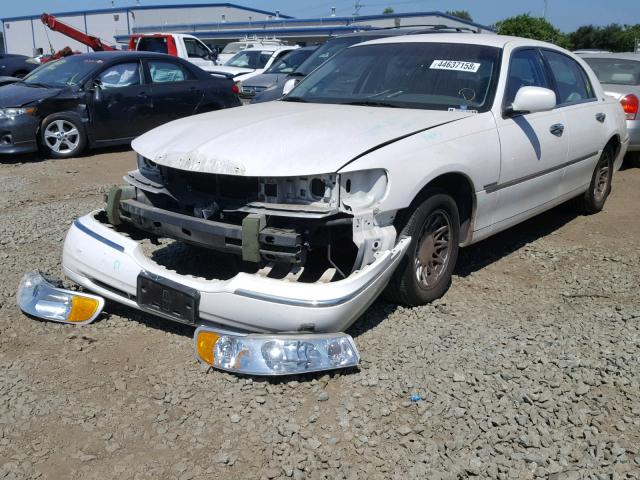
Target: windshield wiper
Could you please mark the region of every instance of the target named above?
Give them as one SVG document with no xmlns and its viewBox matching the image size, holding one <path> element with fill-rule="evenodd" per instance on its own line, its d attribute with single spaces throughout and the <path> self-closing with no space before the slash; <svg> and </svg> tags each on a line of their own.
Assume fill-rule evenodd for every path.
<svg viewBox="0 0 640 480">
<path fill-rule="evenodd" d="M 300 97 L 285 97 L 281 99 L 282 101 L 295 102 L 304 103 L 308 103 L 307 100 L 304 99 Z"/>
<path fill-rule="evenodd" d="M 289 76 L 300 77 L 305 77 L 306 75 L 304 73 L 296 71 L 295 71 L 288 74 Z"/>
<path fill-rule="evenodd" d="M 346 105 L 369 106 L 373 106 L 393 108 L 399 108 L 398 105 L 392 104 L 387 102 L 375 100 L 368 100 L 360 100 L 348 102 L 340 103 Z"/>
</svg>

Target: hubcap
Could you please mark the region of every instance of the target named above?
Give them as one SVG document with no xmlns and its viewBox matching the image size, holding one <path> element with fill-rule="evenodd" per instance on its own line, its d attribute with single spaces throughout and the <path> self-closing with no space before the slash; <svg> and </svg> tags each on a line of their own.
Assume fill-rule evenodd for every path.
<svg viewBox="0 0 640 480">
<path fill-rule="evenodd" d="M 422 229 L 417 246 L 414 263 L 414 271 L 419 285 L 424 288 L 431 288 L 441 279 L 448 266 L 451 248 L 451 221 L 448 214 L 443 210 L 436 210 L 427 217 Z"/>
<path fill-rule="evenodd" d="M 594 183 L 594 197 L 598 202 L 603 199 L 607 191 L 609 183 L 610 171 L 610 164 L 608 155 L 604 155 L 602 160 L 598 167 L 596 174 L 596 179 Z"/>
<path fill-rule="evenodd" d="M 71 152 L 77 148 L 80 141 L 80 135 L 76 127 L 71 122 L 64 120 L 55 120 L 46 127 L 44 134 L 45 143 L 51 150 L 57 153 L 67 153 Z"/>
</svg>

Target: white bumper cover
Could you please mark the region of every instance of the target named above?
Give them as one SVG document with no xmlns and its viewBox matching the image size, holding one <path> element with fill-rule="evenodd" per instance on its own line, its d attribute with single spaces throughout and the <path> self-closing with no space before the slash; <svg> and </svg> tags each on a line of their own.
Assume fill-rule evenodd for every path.
<svg viewBox="0 0 640 480">
<path fill-rule="evenodd" d="M 145 256 L 140 244 L 97 220 L 95 211 L 75 221 L 67 233 L 63 253 L 63 268 L 66 276 L 86 288 L 105 297 L 134 308 L 141 309 L 136 301 L 138 277 L 141 273 L 153 274 L 196 290 L 200 295 L 197 325 L 214 325 L 240 332 L 342 332 L 359 317 L 376 298 L 385 286 L 410 243 L 410 238 L 401 238 L 393 249 L 379 254 L 374 262 L 343 280 L 327 283 L 302 283 L 268 278 L 242 272 L 228 280 L 211 280 L 179 274 L 157 264 Z"/>
</svg>

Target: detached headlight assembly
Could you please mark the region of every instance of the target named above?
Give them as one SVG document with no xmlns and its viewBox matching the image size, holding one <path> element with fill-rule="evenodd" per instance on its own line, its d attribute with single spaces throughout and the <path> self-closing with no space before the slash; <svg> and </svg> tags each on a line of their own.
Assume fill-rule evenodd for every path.
<svg viewBox="0 0 640 480">
<path fill-rule="evenodd" d="M 222 370 L 244 374 L 266 376 L 297 374 L 350 367 L 358 365 L 360 358 L 358 351 L 352 338 L 346 333 L 273 335 L 265 334 L 233 335 L 220 333 L 207 327 L 199 327 L 194 334 L 194 345 L 197 357 L 202 362 Z"/>
<path fill-rule="evenodd" d="M 29 108 L 12 108 L 0 109 L 0 119 L 7 118 L 13 120 L 18 116 L 27 114 L 30 115 L 35 112 L 35 108 L 31 107 Z"/>
<path fill-rule="evenodd" d="M 25 313 L 32 316 L 61 323 L 76 324 L 88 324 L 95 320 L 101 312 L 104 306 L 104 299 L 98 296 L 59 288 L 51 284 L 41 273 L 34 271 L 24 275 L 18 289 L 17 302 L 20 309 Z"/>
</svg>

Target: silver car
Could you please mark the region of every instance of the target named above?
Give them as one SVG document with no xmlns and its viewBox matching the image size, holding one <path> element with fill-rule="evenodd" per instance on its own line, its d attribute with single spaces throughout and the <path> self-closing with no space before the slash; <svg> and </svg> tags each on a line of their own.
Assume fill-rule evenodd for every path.
<svg viewBox="0 0 640 480">
<path fill-rule="evenodd" d="M 640 157 L 640 116 L 638 110 L 638 100 L 640 96 L 640 53 L 585 53 L 580 56 L 587 62 L 594 71 L 606 93 L 615 97 L 621 102 L 625 111 L 627 120 L 627 126 L 630 136 L 630 142 L 628 151 L 635 153 L 636 157 Z"/>
</svg>

